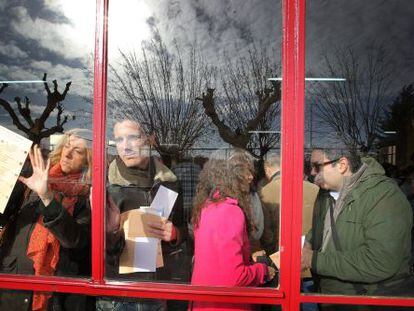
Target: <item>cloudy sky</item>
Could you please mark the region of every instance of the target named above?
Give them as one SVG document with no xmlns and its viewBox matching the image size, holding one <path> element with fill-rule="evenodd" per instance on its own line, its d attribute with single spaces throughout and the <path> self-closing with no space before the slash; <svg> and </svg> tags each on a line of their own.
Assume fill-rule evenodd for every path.
<svg viewBox="0 0 414 311">
<path fill-rule="evenodd" d="M 62 90 L 66 82 L 72 81 L 72 86 L 65 102 L 66 112 L 77 115 L 79 124 L 90 123 L 91 106 L 81 98 L 91 96 L 92 76 L 91 72 L 94 37 L 95 6 L 93 0 L 16 0 L 12 1 L 0 0 L 0 80 L 40 80 L 44 72 L 48 72 L 48 80 L 57 79 Z M 156 25 L 167 44 L 175 40 L 183 49 L 196 41 L 208 61 L 219 63 L 220 55 L 225 52 L 235 55 L 244 53 L 252 42 L 261 42 L 275 48 L 275 58 L 280 65 L 280 49 L 282 29 L 280 0 L 120 0 L 110 1 L 109 22 L 109 51 L 110 63 L 115 66 L 119 60 L 119 51 L 139 50 L 143 41 L 150 39 L 150 25 Z M 414 2 L 406 0 L 364 0 L 307 0 L 307 61 L 306 70 L 316 77 L 322 73 L 321 53 L 342 46 L 352 46 L 362 56 L 369 42 L 375 41 L 384 44 L 391 51 L 396 70 L 394 87 L 413 82 L 414 64 L 412 33 L 414 29 Z M 45 98 L 42 84 L 16 84 L 8 87 L 0 96 L 11 101 L 16 96 L 29 96 L 33 102 L 33 111 L 41 111 Z M 1 107 L 0 118 L 1 124 L 12 127 Z"/>
<path fill-rule="evenodd" d="M 2 0 L 0 6 L 0 30 L 2 34 L 0 38 L 0 80 L 24 81 L 29 80 L 41 80 L 44 72 L 48 74 L 47 81 L 58 80 L 59 88 L 63 92 L 66 82 L 73 81 L 65 103 L 65 112 L 78 116 L 81 123 L 90 122 L 90 115 L 76 113 L 80 110 L 86 109 L 90 112 L 90 107 L 80 98 L 91 94 L 90 74 L 88 69 L 92 68 L 92 56 L 94 40 L 94 22 L 95 6 L 93 1 L 54 1 L 50 0 L 42 1 L 8 1 Z M 39 83 L 23 84 L 11 84 L 0 96 L 12 103 L 15 96 L 28 96 L 32 102 L 32 110 L 34 115 L 41 112 L 46 102 L 43 84 Z M 0 108 L 1 124 L 13 128 L 10 119 L 6 118 L 3 108 Z"/>
</svg>

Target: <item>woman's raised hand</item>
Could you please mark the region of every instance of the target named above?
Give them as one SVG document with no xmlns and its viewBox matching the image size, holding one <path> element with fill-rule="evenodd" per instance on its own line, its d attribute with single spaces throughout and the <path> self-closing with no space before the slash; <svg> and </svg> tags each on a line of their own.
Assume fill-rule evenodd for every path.
<svg viewBox="0 0 414 311">
<path fill-rule="evenodd" d="M 33 171 L 33 175 L 27 178 L 20 176 L 19 179 L 22 182 L 29 188 L 33 191 L 37 193 L 40 198 L 47 207 L 53 198 L 52 194 L 48 188 L 48 175 L 50 164 L 50 160 L 45 161 L 42 155 L 41 150 L 37 144 L 30 150 L 29 156 Z"/>
</svg>

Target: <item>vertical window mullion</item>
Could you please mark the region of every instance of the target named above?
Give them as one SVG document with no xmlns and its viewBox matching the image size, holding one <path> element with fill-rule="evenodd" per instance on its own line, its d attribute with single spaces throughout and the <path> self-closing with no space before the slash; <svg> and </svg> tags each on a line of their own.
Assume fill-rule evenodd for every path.
<svg viewBox="0 0 414 311">
<path fill-rule="evenodd" d="M 102 283 L 104 274 L 104 225 L 105 187 L 106 174 L 105 165 L 106 152 L 105 141 L 106 104 L 107 68 L 107 28 L 108 0 L 96 0 L 96 20 L 95 43 L 94 68 L 94 95 L 93 118 L 93 159 L 92 194 L 92 231 L 91 235 L 92 239 L 92 281 L 95 283 Z"/>
<path fill-rule="evenodd" d="M 302 206 L 303 196 L 302 192 L 303 160 L 304 128 L 304 106 L 305 50 L 305 0 L 283 0 L 283 32 L 282 55 L 282 101 L 281 172 L 281 228 L 280 232 L 281 238 L 280 248 L 281 252 L 281 288 L 286 294 L 286 300 L 283 307 L 287 310 L 299 310 L 300 296 L 300 262 L 301 250 L 300 239 L 302 227 Z"/>
</svg>

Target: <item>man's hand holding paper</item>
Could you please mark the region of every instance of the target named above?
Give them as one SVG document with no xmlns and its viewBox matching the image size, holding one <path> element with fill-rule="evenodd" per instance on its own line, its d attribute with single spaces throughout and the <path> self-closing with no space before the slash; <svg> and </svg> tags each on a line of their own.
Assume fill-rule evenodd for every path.
<svg viewBox="0 0 414 311">
<path fill-rule="evenodd" d="M 174 241 L 177 239 L 177 231 L 171 221 L 165 220 L 159 220 L 161 221 L 153 220 L 155 221 L 150 221 L 147 223 L 148 227 L 148 231 L 151 235 L 160 239 L 167 242 Z"/>
<path fill-rule="evenodd" d="M 164 266 L 160 240 L 167 242 L 179 240 L 178 231 L 168 219 L 177 197 L 178 193 L 171 190 L 161 185 L 157 193 L 150 206 L 140 206 L 140 208 L 127 211 L 120 215 L 120 227 L 124 230 L 126 242 L 125 247 L 120 258 L 120 273 L 143 272 L 154 272 L 155 269 Z"/>
<path fill-rule="evenodd" d="M 177 235 L 178 230 L 174 226 L 171 221 L 167 220 L 170 214 L 178 195 L 178 193 L 167 188 L 163 186 L 160 186 L 156 195 L 150 206 L 151 209 L 155 210 L 163 216 L 166 217 L 159 221 L 148 221 L 147 223 L 149 232 L 154 236 L 164 241 L 169 242 L 177 240 L 178 236 Z"/>
</svg>

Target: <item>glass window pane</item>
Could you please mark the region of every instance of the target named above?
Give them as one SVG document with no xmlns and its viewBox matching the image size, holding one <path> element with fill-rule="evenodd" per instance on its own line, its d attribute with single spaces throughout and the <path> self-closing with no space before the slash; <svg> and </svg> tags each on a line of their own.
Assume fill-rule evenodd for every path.
<svg viewBox="0 0 414 311">
<path fill-rule="evenodd" d="M 306 91 L 305 149 L 307 161 L 305 168 L 308 180 L 320 187 L 313 214 L 313 226 L 306 237 L 309 243 L 303 251 L 303 267 L 312 267 L 316 290 L 323 294 L 413 296 L 413 281 L 410 271 L 412 263 L 412 181 L 414 147 L 412 138 L 413 128 L 413 83 L 414 65 L 410 57 L 413 3 L 409 1 L 380 2 L 376 1 L 344 1 L 338 2 L 312 1 L 307 8 L 307 76 Z M 304 186 L 304 198 L 310 198 Z"/>
<path fill-rule="evenodd" d="M 0 273 L 21 274 L 47 276 L 90 277 L 91 270 L 90 207 L 89 200 L 92 160 L 92 65 L 93 56 L 95 3 L 90 1 L 81 5 L 80 1 L 50 1 L 42 2 L 2 1 L 0 8 L 2 19 L 0 26 L 2 36 L 0 40 L 0 217 L 1 232 Z M 46 305 L 51 303 L 51 299 L 44 299 Z M 28 155 L 33 144 L 32 155 Z"/>
<path fill-rule="evenodd" d="M 252 252 L 264 249 L 262 243 L 265 227 L 269 234 L 266 248 L 270 254 L 278 248 L 278 210 L 264 211 L 259 191 L 267 182 L 263 162 L 270 153 L 279 154 L 280 124 L 280 82 L 268 79 L 280 77 L 281 5 L 279 1 L 253 1 L 242 5 L 219 1 L 184 1 L 176 2 L 154 1 L 111 1 L 109 7 L 109 66 L 108 89 L 108 180 L 106 213 L 106 276 L 112 280 L 177 282 L 216 286 L 265 286 L 269 269 L 265 263 L 254 263 L 251 258 Z M 248 278 L 236 267 L 240 264 L 251 272 Z M 274 282 L 266 285 L 275 287 Z"/>
</svg>

